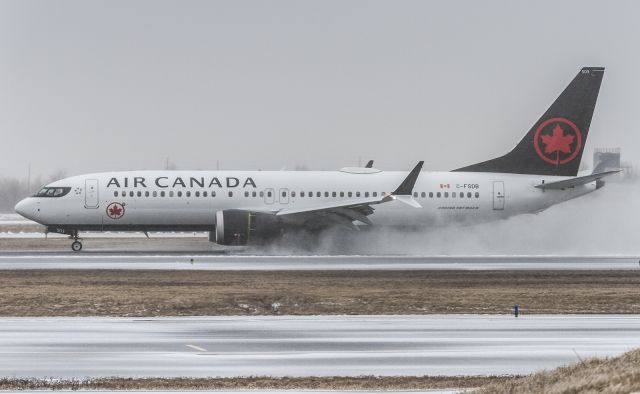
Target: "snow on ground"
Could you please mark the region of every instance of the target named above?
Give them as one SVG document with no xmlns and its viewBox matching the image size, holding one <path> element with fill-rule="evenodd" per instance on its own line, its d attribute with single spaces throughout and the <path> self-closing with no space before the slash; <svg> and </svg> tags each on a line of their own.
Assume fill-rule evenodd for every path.
<svg viewBox="0 0 640 394">
<path fill-rule="evenodd" d="M 0 213 L 0 225 L 4 225 L 9 224 L 13 225 L 18 224 L 32 225 L 36 225 L 38 224 L 34 222 L 23 217 L 18 214 L 12 213 Z"/>
</svg>

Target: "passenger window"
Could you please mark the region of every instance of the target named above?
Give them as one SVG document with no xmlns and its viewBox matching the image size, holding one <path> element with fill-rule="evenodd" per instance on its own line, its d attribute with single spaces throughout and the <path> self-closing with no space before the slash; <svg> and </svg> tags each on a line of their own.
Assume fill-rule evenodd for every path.
<svg viewBox="0 0 640 394">
<path fill-rule="evenodd" d="M 444 197 L 447 198 L 449 197 L 449 193 L 448 192 L 444 192 Z"/>
<path fill-rule="evenodd" d="M 157 191 L 153 191 L 153 197 L 157 197 Z"/>
<path fill-rule="evenodd" d="M 203 191 L 202 195 L 204 196 L 202 197 L 208 197 L 208 192 L 207 191 Z"/>
<path fill-rule="evenodd" d="M 296 192 L 294 191 L 291 192 L 291 197 L 296 197 Z"/>
<path fill-rule="evenodd" d="M 174 191 L 172 190 L 173 191 L 169 191 L 169 197 L 174 197 Z"/>
<path fill-rule="evenodd" d="M 321 197 L 321 192 L 317 192 L 316 195 L 316 197 Z"/>
<path fill-rule="evenodd" d="M 267 192 L 267 197 L 272 197 L 272 192 L 270 191 Z"/>
<path fill-rule="evenodd" d="M 456 196 L 456 192 L 452 192 L 452 198 L 455 198 Z"/>
<path fill-rule="evenodd" d="M 441 198 L 441 192 L 437 192 L 436 196 L 438 197 L 436 198 Z"/>
<path fill-rule="evenodd" d="M 229 197 L 233 197 L 233 191 L 229 191 L 228 194 Z"/>
<path fill-rule="evenodd" d="M 422 198 L 426 198 L 426 193 L 425 192 L 421 192 L 421 196 Z"/>
<path fill-rule="evenodd" d="M 471 198 L 472 197 L 472 193 L 470 192 L 468 192 L 467 195 L 468 198 Z"/>
<path fill-rule="evenodd" d="M 429 192 L 429 198 L 433 198 L 434 195 L 433 192 Z"/>
<path fill-rule="evenodd" d="M 352 192 L 348 192 L 348 197 L 352 197 Z"/>
<path fill-rule="evenodd" d="M 373 197 L 377 197 L 377 192 L 373 192 L 372 195 Z"/>
<path fill-rule="evenodd" d="M 265 192 L 261 191 L 260 190 L 259 195 L 261 198 L 264 197 L 264 193 Z"/>
<path fill-rule="evenodd" d="M 189 191 L 186 192 L 186 197 L 190 197 L 191 196 L 191 192 Z"/>
<path fill-rule="evenodd" d="M 329 192 L 325 192 L 324 195 L 325 197 L 329 197 Z"/>
<path fill-rule="evenodd" d="M 460 192 L 459 195 L 460 198 L 464 198 L 464 192 Z"/>
<path fill-rule="evenodd" d="M 303 191 L 300 192 L 300 197 L 305 197 L 305 192 Z"/>
<path fill-rule="evenodd" d="M 252 192 L 252 197 L 256 197 L 257 196 L 257 192 L 255 191 Z"/>
<path fill-rule="evenodd" d="M 134 197 L 134 192 L 132 191 L 130 191 L 129 194 L 130 197 Z"/>
<path fill-rule="evenodd" d="M 475 194 L 475 198 L 479 198 L 479 192 L 476 192 Z"/>
<path fill-rule="evenodd" d="M 414 198 L 417 198 L 418 196 L 418 192 L 414 192 L 413 195 Z"/>
<path fill-rule="evenodd" d="M 308 192 L 308 197 L 313 197 L 313 192 L 309 191 L 311 192 Z"/>
<path fill-rule="evenodd" d="M 118 197 L 118 191 L 114 191 L 114 197 Z"/>
<path fill-rule="evenodd" d="M 360 192 L 356 192 L 356 197 L 360 197 L 361 195 L 361 193 Z"/>
<path fill-rule="evenodd" d="M 344 192 L 340 192 L 340 197 L 344 197 Z"/>
<path fill-rule="evenodd" d="M 177 194 L 178 197 L 182 197 L 182 191 L 178 191 Z"/>
<path fill-rule="evenodd" d="M 198 191 L 195 192 L 195 197 L 200 197 L 200 192 Z"/>
<path fill-rule="evenodd" d="M 211 191 L 211 197 L 216 197 L 216 191 Z"/>
<path fill-rule="evenodd" d="M 150 195 L 149 191 L 145 191 L 145 197 L 149 197 Z"/>
<path fill-rule="evenodd" d="M 137 192 L 137 197 L 142 197 L 142 192 L 140 191 Z"/>
<path fill-rule="evenodd" d="M 165 197 L 165 191 L 161 191 L 160 194 L 161 197 Z"/>
<path fill-rule="evenodd" d="M 282 191 L 282 197 L 286 197 L 286 191 Z"/>
<path fill-rule="evenodd" d="M 365 197 L 369 197 L 369 192 L 365 192 L 364 195 Z"/>
<path fill-rule="evenodd" d="M 336 197 L 337 195 L 338 194 L 334 191 L 333 193 L 332 191 L 332 197 Z"/>
<path fill-rule="evenodd" d="M 249 192 L 247 191 L 245 191 L 244 194 L 245 197 L 249 197 Z"/>
</svg>

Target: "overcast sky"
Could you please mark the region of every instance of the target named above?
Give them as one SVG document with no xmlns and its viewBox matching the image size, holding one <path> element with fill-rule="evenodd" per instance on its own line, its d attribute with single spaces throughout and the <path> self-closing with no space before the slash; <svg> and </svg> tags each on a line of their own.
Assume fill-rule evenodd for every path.
<svg viewBox="0 0 640 394">
<path fill-rule="evenodd" d="M 423 159 L 427 170 L 448 170 L 500 155 L 512 148 L 583 66 L 607 67 L 583 162 L 590 162 L 593 147 L 622 147 L 623 159 L 639 164 L 638 114 L 640 110 L 640 2 L 632 1 L 277 1 L 19 1 L 0 1 L 0 176 L 25 176 L 30 162 L 34 173 L 47 175 L 63 168 L 69 174 L 98 171 L 163 168 L 167 157 L 181 169 L 215 169 L 217 159 L 223 169 L 276 169 L 305 165 L 312 169 L 337 169 L 373 158 L 380 169 L 407 169 Z"/>
</svg>

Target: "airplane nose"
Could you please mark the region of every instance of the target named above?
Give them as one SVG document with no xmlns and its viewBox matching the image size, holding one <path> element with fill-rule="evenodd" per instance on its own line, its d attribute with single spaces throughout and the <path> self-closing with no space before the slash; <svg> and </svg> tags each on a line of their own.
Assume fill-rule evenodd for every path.
<svg viewBox="0 0 640 394">
<path fill-rule="evenodd" d="M 29 208 L 31 204 L 30 203 L 28 198 L 20 201 L 14 208 L 15 212 L 28 219 L 31 219 L 30 214 L 33 214 L 31 213 Z"/>
</svg>

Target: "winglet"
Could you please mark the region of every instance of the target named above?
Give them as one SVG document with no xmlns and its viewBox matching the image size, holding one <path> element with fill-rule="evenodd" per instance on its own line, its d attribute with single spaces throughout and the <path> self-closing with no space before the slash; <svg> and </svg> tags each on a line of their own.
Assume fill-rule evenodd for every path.
<svg viewBox="0 0 640 394">
<path fill-rule="evenodd" d="M 411 195 L 413 191 L 414 186 L 422 168 L 424 161 L 420 161 L 409 174 L 404 180 L 392 194 L 397 196 L 402 195 Z"/>
<path fill-rule="evenodd" d="M 365 166 L 365 168 L 372 168 L 373 166 L 374 160 L 369 160 Z"/>
</svg>

